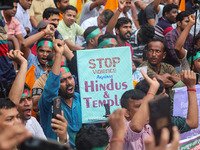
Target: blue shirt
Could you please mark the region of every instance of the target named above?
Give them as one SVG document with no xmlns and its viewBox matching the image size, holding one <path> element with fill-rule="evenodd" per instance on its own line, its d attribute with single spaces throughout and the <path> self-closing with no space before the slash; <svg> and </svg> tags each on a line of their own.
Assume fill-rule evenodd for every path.
<svg viewBox="0 0 200 150">
<path fill-rule="evenodd" d="M 35 71 L 35 80 L 36 80 L 41 76 L 47 72 L 45 71 L 44 71 L 38 59 L 37 60 L 37 56 L 33 55 L 30 51 L 30 53 L 27 59 L 28 65 L 28 71 L 33 64 L 36 68 Z"/>
<path fill-rule="evenodd" d="M 44 88 L 43 93 L 40 99 L 38 104 L 40 111 L 40 113 L 41 125 L 47 138 L 57 139 L 57 135 L 56 133 L 52 131 L 51 123 L 52 115 L 52 107 L 51 109 L 52 103 L 52 98 L 54 98 L 58 96 L 58 92 L 60 87 L 60 79 L 61 75 L 58 76 L 52 73 L 54 72 L 50 71 L 46 84 Z M 64 99 L 61 99 L 61 106 L 64 113 L 64 117 L 65 117 L 68 123 L 68 127 L 67 130 L 69 135 L 70 141 L 71 146 L 75 147 L 75 138 L 77 133 L 81 127 L 82 126 L 82 122 L 81 107 L 80 96 L 79 94 L 75 92 L 75 94 L 73 98 L 73 102 L 72 107 L 71 109 L 65 102 Z"/>
</svg>

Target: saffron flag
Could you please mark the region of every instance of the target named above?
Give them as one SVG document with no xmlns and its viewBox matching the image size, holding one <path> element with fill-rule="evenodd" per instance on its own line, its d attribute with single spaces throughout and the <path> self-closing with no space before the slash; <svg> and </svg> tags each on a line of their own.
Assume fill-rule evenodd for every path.
<svg viewBox="0 0 200 150">
<path fill-rule="evenodd" d="M 32 94 L 32 88 L 35 82 L 35 68 L 36 68 L 33 64 L 27 72 L 25 82 L 30 88 L 31 96 Z M 32 110 L 32 116 L 36 117 L 36 112 Z"/>
<path fill-rule="evenodd" d="M 180 11 L 185 11 L 185 0 L 181 0 L 181 2 L 179 8 Z"/>
<path fill-rule="evenodd" d="M 107 0 L 107 2 L 106 2 L 104 10 L 107 9 L 111 9 L 109 10 L 115 11 L 118 7 L 118 0 Z"/>
</svg>

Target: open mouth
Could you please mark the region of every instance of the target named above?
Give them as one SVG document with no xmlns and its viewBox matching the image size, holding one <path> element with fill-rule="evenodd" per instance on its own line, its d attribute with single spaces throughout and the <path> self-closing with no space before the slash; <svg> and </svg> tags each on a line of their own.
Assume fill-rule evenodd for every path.
<svg viewBox="0 0 200 150">
<path fill-rule="evenodd" d="M 70 86 L 66 88 L 67 92 L 69 93 L 73 93 L 74 91 L 74 90 L 73 86 Z"/>
<path fill-rule="evenodd" d="M 32 110 L 30 109 L 25 109 L 24 112 L 26 115 L 31 116 L 31 114 Z"/>
</svg>

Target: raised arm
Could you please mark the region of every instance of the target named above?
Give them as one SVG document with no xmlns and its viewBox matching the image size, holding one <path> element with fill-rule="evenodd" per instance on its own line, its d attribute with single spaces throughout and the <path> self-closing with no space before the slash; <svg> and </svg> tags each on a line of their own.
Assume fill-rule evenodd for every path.
<svg viewBox="0 0 200 150">
<path fill-rule="evenodd" d="M 46 35 L 53 35 L 55 31 L 55 27 L 51 24 L 48 24 L 46 28 L 40 32 L 37 33 L 25 39 L 24 40 L 22 44 L 22 46 L 21 50 L 24 54 L 24 57 L 27 59 L 30 53 L 30 49 L 29 47 L 41 38 L 45 36 Z"/>
<path fill-rule="evenodd" d="M 123 10 L 126 2 L 125 0 L 120 0 L 118 3 L 118 5 L 119 9 L 117 9 L 115 13 L 109 21 L 106 29 L 106 33 L 113 33 L 113 29 L 114 29 L 116 24 L 118 20 L 118 18 L 121 12 L 119 10 Z"/>
<path fill-rule="evenodd" d="M 185 29 L 182 31 L 175 44 L 174 48 L 176 52 L 179 59 L 185 58 L 184 57 L 186 52 L 185 51 L 183 47 L 186 39 L 191 29 L 195 22 L 195 17 L 193 14 L 189 16 L 189 22 Z"/>
<path fill-rule="evenodd" d="M 152 5 L 152 9 L 156 12 L 156 15 L 160 10 L 160 5 L 159 7 L 160 1 L 161 0 L 154 0 Z"/>
<path fill-rule="evenodd" d="M 13 101 L 16 105 L 18 105 L 22 95 L 24 89 L 24 85 L 26 76 L 27 68 L 27 61 L 22 55 L 24 54 L 19 50 L 11 50 L 8 55 L 9 59 L 13 60 L 14 61 L 21 66 L 20 67 L 20 68 L 18 73 L 14 81 L 8 96 L 12 102 Z"/>
<path fill-rule="evenodd" d="M 146 6 L 144 3 L 140 1 L 136 1 L 135 4 L 137 6 L 143 10 L 147 7 Z"/>
<path fill-rule="evenodd" d="M 90 11 L 95 8 L 99 6 L 104 4 L 106 0 L 95 0 L 97 1 L 93 1 L 93 3 L 91 3 L 90 7 Z"/>
<path fill-rule="evenodd" d="M 188 112 L 186 120 L 187 124 L 189 125 L 191 129 L 197 128 L 198 126 L 199 121 L 198 120 L 199 116 L 198 118 L 199 113 L 198 115 L 198 109 L 197 98 L 195 88 L 196 79 L 196 75 L 193 71 L 187 70 L 183 71 L 182 71 L 181 75 L 181 79 L 186 86 L 187 86 L 188 98 Z"/>
<path fill-rule="evenodd" d="M 145 72 L 141 70 L 141 72 L 145 79 L 148 83 L 150 87 L 146 96 L 144 97 L 143 102 L 139 109 L 135 114 L 131 120 L 130 125 L 130 129 L 131 127 L 132 131 L 137 132 L 141 132 L 143 128 L 146 123 L 149 116 L 149 107 L 148 102 L 153 99 L 156 94 L 158 89 L 160 85 L 156 78 L 150 79 L 152 78 L 149 78 L 147 74 L 143 73 Z"/>
<path fill-rule="evenodd" d="M 79 46 L 72 43 L 70 39 L 65 39 L 65 41 L 70 50 L 74 51 L 83 49 L 84 47 Z"/>
</svg>

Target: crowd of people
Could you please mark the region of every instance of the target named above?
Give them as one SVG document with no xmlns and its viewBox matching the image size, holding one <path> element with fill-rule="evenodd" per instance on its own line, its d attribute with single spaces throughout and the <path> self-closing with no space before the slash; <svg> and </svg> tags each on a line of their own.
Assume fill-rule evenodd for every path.
<svg viewBox="0 0 200 150">
<path fill-rule="evenodd" d="M 187 132 L 198 127 L 199 123 L 198 105 L 195 85 L 199 84 L 200 64 L 200 29 L 199 16 L 197 20 L 196 30 L 194 29 L 195 19 L 192 0 L 186 0 L 186 11 L 179 11 L 180 0 L 118 0 L 118 8 L 114 11 L 104 8 L 108 0 L 89 0 L 85 1 L 81 12 L 78 12 L 77 8 L 70 4 L 71 0 L 6 0 L 1 2 L 0 23 L 0 145 L 0 150 L 7 150 L 20 149 L 20 143 L 32 136 L 38 137 L 44 140 L 53 139 L 62 145 L 66 145 L 69 149 L 86 150 L 104 150 L 108 149 L 115 150 L 161 150 L 165 149 L 174 150 L 178 149 L 180 138 L 180 133 Z M 82 50 L 87 50 L 118 47 L 123 47 L 125 46 L 129 47 L 133 75 L 137 68 L 147 66 L 147 73 L 141 70 L 144 79 L 138 82 L 133 81 L 133 85 L 134 89 L 128 90 L 121 95 L 121 107 L 109 115 L 108 123 L 105 127 L 101 124 L 83 124 L 82 119 L 81 102 L 79 84 L 79 74 L 77 66 L 77 51 Z M 171 113 L 171 119 L 174 127 L 170 132 L 167 128 L 162 128 L 159 145 L 157 144 L 155 138 L 152 127 L 149 123 L 149 103 L 156 97 L 167 97 L 171 104 L 170 114 L 173 109 L 174 93 L 174 88 L 181 87 L 187 86 L 188 102 L 188 109 L 186 117 L 174 116 Z M 56 118 L 52 118 L 52 99 L 60 95 L 62 114 L 57 114 Z M 171 132 L 174 132 L 170 145 L 168 145 Z"/>
</svg>

